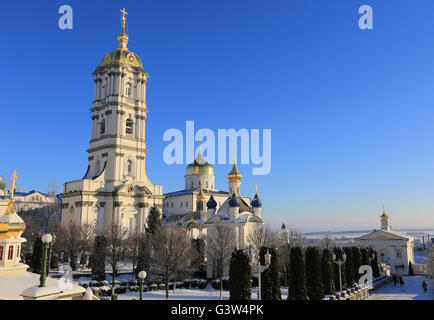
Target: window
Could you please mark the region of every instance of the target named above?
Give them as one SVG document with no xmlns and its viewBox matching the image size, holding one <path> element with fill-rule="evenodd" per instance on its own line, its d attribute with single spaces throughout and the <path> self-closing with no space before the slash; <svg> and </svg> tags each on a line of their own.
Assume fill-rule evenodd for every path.
<svg viewBox="0 0 434 320">
<path fill-rule="evenodd" d="M 172 201 L 171 206 L 173 209 L 173 203 Z"/>
<path fill-rule="evenodd" d="M 186 202 L 186 207 L 188 207 L 188 202 Z"/>
<path fill-rule="evenodd" d="M 397 258 L 401 258 L 402 255 L 401 250 L 402 249 L 398 248 L 396 250 L 396 254 Z"/>
<path fill-rule="evenodd" d="M 20 248 L 18 245 L 17 250 L 17 259 L 19 256 Z"/>
<path fill-rule="evenodd" d="M 126 89 L 125 93 L 127 97 L 131 97 L 132 90 L 131 88 L 131 84 L 129 83 L 127 83 Z"/>
<path fill-rule="evenodd" d="M 3 257 L 3 246 L 0 246 L 0 261 L 2 261 Z"/>
<path fill-rule="evenodd" d="M 208 180 L 206 183 L 206 189 L 208 189 Z"/>
<path fill-rule="evenodd" d="M 105 119 L 102 119 L 100 123 L 100 132 L 101 136 L 103 134 L 105 134 Z"/>
<path fill-rule="evenodd" d="M 128 134 L 132 135 L 133 133 L 133 122 L 129 117 L 126 121 L 126 134 Z"/>
<path fill-rule="evenodd" d="M 70 209 L 70 213 L 73 214 L 74 212 L 74 208 L 72 206 Z"/>
<path fill-rule="evenodd" d="M 132 170 L 133 164 L 132 160 L 128 160 L 127 163 L 127 175 L 130 176 L 132 175 Z"/>
<path fill-rule="evenodd" d="M 13 256 L 13 247 L 14 246 L 10 245 L 8 251 L 8 260 L 12 260 Z"/>
</svg>

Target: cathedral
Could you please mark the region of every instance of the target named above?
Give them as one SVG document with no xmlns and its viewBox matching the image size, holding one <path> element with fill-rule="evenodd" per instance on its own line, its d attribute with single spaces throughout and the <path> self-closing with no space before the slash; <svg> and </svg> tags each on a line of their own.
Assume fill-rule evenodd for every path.
<svg viewBox="0 0 434 320">
<path fill-rule="evenodd" d="M 153 184 L 146 175 L 145 164 L 147 151 L 145 133 L 148 110 L 146 103 L 146 88 L 149 74 L 144 71 L 141 59 L 127 48 L 129 38 L 125 31 L 125 16 L 126 12 L 122 9 L 122 29 L 117 38 L 118 46 L 113 52 L 107 52 L 93 74 L 95 86 L 94 97 L 91 109 L 92 128 L 88 151 L 88 165 L 87 170 L 82 179 L 64 183 L 64 191 L 60 196 L 62 200 L 62 225 L 67 226 L 71 224 L 95 224 L 98 233 L 102 233 L 113 224 L 125 226 L 130 233 L 143 230 L 147 215 L 151 206 L 155 205 L 161 208 L 163 199 L 162 186 Z"/>
<path fill-rule="evenodd" d="M 236 220 L 240 219 L 240 214 L 245 223 L 262 224 L 261 209 L 262 203 L 256 192 L 252 202 L 250 197 L 241 194 L 241 180 L 242 176 L 235 163 L 228 175 L 228 191 L 215 189 L 215 179 L 214 168 L 205 160 L 199 146 L 199 151 L 193 163 L 189 164 L 186 169 L 184 190 L 166 193 L 163 205 L 163 213 L 166 225 L 173 225 L 180 226 L 188 230 L 189 234 L 192 238 L 205 238 L 207 234 L 207 228 L 214 223 L 229 219 Z M 244 245 L 245 239 L 240 241 L 240 245 Z M 237 214 L 234 213 L 235 209 L 237 207 Z"/>
</svg>

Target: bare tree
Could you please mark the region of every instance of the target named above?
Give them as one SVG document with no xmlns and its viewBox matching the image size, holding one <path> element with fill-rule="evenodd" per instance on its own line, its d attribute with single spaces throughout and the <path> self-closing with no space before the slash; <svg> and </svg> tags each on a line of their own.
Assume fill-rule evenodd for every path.
<svg viewBox="0 0 434 320">
<path fill-rule="evenodd" d="M 156 271 L 162 278 L 166 288 L 166 299 L 169 299 L 169 281 L 175 277 L 175 275 L 183 269 L 187 267 L 190 261 L 191 253 L 191 243 L 185 231 L 176 227 L 170 227 L 158 226 L 155 231 L 153 236 L 150 237 L 153 250 L 153 255 L 152 260 L 156 267 Z"/>
<path fill-rule="evenodd" d="M 222 298 L 223 285 L 222 283 L 224 271 L 225 267 L 229 265 L 230 260 L 232 252 L 236 247 L 236 237 L 234 231 L 231 226 L 223 223 L 218 223 L 209 227 L 208 226 L 207 235 L 206 251 L 207 259 L 207 263 L 213 266 L 220 280 L 220 301 Z"/>
<path fill-rule="evenodd" d="M 289 236 L 288 245 L 291 247 L 297 247 L 295 246 L 305 247 L 306 245 L 306 238 L 302 235 L 303 234 L 295 229 L 291 229 L 289 232 Z"/>
<path fill-rule="evenodd" d="M 109 226 L 105 232 L 106 244 L 107 244 L 106 249 L 106 259 L 107 263 L 111 266 L 112 270 L 112 300 L 114 297 L 114 285 L 115 277 L 117 273 L 118 263 L 122 261 L 126 254 L 128 250 L 128 229 L 120 225 L 111 224 L 113 225 Z"/>
<path fill-rule="evenodd" d="M 130 234 L 128 238 L 128 255 L 131 260 L 132 264 L 133 277 L 137 274 L 137 270 L 136 270 L 138 262 L 141 247 L 141 243 L 146 235 L 144 233 L 140 232 L 135 232 L 131 234 Z"/>
<path fill-rule="evenodd" d="M 322 237 L 320 241 L 320 247 L 323 249 L 333 250 L 333 249 L 336 245 L 336 243 L 334 239 L 327 233 L 325 233 Z"/>
<path fill-rule="evenodd" d="M 76 270 L 76 265 L 77 261 L 78 253 L 90 249 L 95 234 L 94 230 L 94 226 L 89 224 L 79 225 L 71 223 L 66 227 L 61 227 L 59 233 L 58 245 L 69 254 L 70 260 L 70 265 L 73 270 Z"/>
<path fill-rule="evenodd" d="M 256 261 L 260 259 L 260 252 L 262 247 L 279 247 L 279 237 L 277 233 L 272 231 L 269 225 L 262 225 L 249 234 L 248 238 L 248 242 L 251 247 L 252 251 L 253 257 Z"/>
</svg>

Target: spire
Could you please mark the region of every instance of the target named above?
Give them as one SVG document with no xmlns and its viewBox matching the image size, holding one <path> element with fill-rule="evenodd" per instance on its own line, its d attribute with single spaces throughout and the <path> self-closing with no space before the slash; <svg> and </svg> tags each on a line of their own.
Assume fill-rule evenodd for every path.
<svg viewBox="0 0 434 320">
<path fill-rule="evenodd" d="M 200 202 L 205 202 L 205 195 L 202 188 L 202 184 L 200 181 L 200 188 L 199 193 L 197 197 L 197 201 Z"/>
<path fill-rule="evenodd" d="M 13 181 L 12 186 L 10 192 L 10 197 L 8 200 L 8 204 L 7 208 L 6 213 L 7 214 L 15 213 L 14 206 L 14 195 L 16 187 L 15 180 L 18 178 L 16 170 L 14 170 L 13 175 L 13 176 L 9 179 Z"/>
<path fill-rule="evenodd" d="M 199 141 L 199 149 L 198 154 L 195 159 L 195 160 L 198 164 L 202 164 L 201 165 L 206 163 L 206 161 L 203 156 L 201 147 L 202 141 Z"/>
<path fill-rule="evenodd" d="M 385 207 L 383 204 L 382 209 L 382 215 L 380 216 L 381 218 L 381 220 L 388 220 L 389 217 L 388 216 L 385 211 Z"/>
<path fill-rule="evenodd" d="M 240 181 L 242 177 L 241 173 L 238 170 L 236 164 L 236 155 L 234 152 L 234 163 L 231 171 L 229 172 L 228 177 L 229 181 Z"/>
<path fill-rule="evenodd" d="M 281 229 L 286 229 L 285 223 L 282 223 Z"/>
<path fill-rule="evenodd" d="M 118 42 L 118 47 L 123 48 L 127 48 L 128 38 L 129 40 L 128 36 L 125 31 L 125 27 L 126 17 L 124 17 L 128 14 L 125 10 L 125 8 L 122 8 L 124 9 L 119 11 L 122 13 L 122 29 L 120 34 L 119 34 L 117 38 Z"/>
</svg>

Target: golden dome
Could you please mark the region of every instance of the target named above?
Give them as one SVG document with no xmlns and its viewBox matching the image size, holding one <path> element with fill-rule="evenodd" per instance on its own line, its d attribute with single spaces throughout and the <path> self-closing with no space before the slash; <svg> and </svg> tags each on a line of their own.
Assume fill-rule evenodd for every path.
<svg viewBox="0 0 434 320">
<path fill-rule="evenodd" d="M 214 175 L 214 170 L 212 166 L 208 163 L 200 164 L 195 160 L 194 162 L 187 166 L 186 172 L 186 176 L 191 175 Z"/>
<path fill-rule="evenodd" d="M 229 172 L 228 177 L 229 181 L 237 181 L 241 180 L 242 176 L 242 175 L 238 170 L 235 163 L 234 164 L 232 170 Z"/>
<path fill-rule="evenodd" d="M 205 202 L 206 198 L 205 200 L 205 195 L 202 188 L 202 183 L 200 183 L 200 188 L 199 193 L 197 197 L 197 201 L 200 202 Z"/>
<path fill-rule="evenodd" d="M 118 42 L 118 47 L 115 51 L 111 52 L 107 52 L 100 64 L 100 66 L 105 66 L 111 64 L 124 64 L 133 66 L 143 68 L 142 63 L 138 55 L 128 50 L 127 46 L 129 38 L 125 30 L 125 14 L 127 14 L 124 9 L 120 11 L 123 13 L 122 18 L 122 29 L 120 33 L 117 38 Z"/>
<path fill-rule="evenodd" d="M 208 163 L 203 157 L 201 150 L 201 148 L 199 148 L 199 152 L 194 162 L 188 165 L 186 171 L 186 176 L 191 175 L 214 175 L 214 170 L 211 164 Z"/>
</svg>

